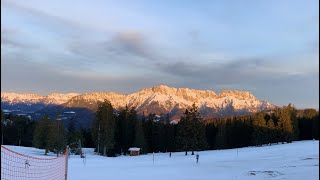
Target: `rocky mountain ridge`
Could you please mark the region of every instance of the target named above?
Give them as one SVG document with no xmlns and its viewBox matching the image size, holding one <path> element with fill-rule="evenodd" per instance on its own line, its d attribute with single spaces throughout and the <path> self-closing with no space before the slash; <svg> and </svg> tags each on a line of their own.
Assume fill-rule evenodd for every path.
<svg viewBox="0 0 320 180">
<path fill-rule="evenodd" d="M 79 94 L 75 93 L 61 94 L 50 94 L 46 96 L 42 96 L 35 94 L 1 93 L 1 103 L 14 104 L 20 103 L 33 105 L 31 104 L 42 103 L 46 105 L 59 105 L 65 107 L 87 108 L 91 110 L 96 110 L 99 102 L 105 99 L 109 100 L 115 109 L 117 109 L 128 106 L 130 108 L 134 108 L 141 114 L 147 114 L 151 113 L 160 114 L 165 114 L 169 113 L 173 118 L 177 118 L 182 114 L 185 109 L 189 107 L 194 103 L 199 107 L 200 111 L 204 116 L 211 117 L 222 117 L 230 115 L 235 115 L 251 113 L 274 108 L 274 106 L 268 102 L 257 99 L 252 93 L 246 91 L 228 90 L 221 91 L 219 94 L 209 90 L 197 90 L 186 88 L 175 88 L 162 85 L 150 88 L 146 88 L 131 94 L 124 94 L 112 92 L 100 92 Z"/>
</svg>

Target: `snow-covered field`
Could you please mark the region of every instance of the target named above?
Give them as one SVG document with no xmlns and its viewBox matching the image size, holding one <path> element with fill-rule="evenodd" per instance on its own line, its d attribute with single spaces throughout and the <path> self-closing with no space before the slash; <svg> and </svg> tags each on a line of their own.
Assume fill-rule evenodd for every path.
<svg viewBox="0 0 320 180">
<path fill-rule="evenodd" d="M 271 146 L 255 147 L 249 147 L 236 149 L 204 151 L 198 152 L 200 156 L 199 160 L 199 164 L 196 164 L 196 157 L 189 154 L 185 157 L 184 152 L 172 153 L 171 159 L 168 153 L 155 153 L 153 162 L 153 154 L 142 155 L 138 156 L 122 156 L 113 158 L 94 155 L 93 149 L 88 148 L 84 149 L 86 153 L 86 162 L 78 156 L 72 155 L 69 160 L 68 180 L 100 180 L 104 179 L 113 180 L 127 180 L 131 179 L 142 180 L 229 180 L 274 179 L 301 180 L 314 180 L 319 179 L 319 141 L 301 141 L 288 144 L 276 144 Z M 40 149 L 11 146 L 5 146 L 16 151 L 34 156 L 41 157 L 44 151 Z"/>
</svg>

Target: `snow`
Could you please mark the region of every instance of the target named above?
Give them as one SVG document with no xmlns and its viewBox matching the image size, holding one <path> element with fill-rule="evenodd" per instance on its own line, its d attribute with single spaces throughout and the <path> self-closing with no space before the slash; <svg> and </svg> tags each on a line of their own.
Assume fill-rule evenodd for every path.
<svg viewBox="0 0 320 180">
<path fill-rule="evenodd" d="M 71 155 L 68 164 L 68 180 L 107 179 L 128 180 L 126 179 L 153 180 L 210 180 L 214 179 L 223 180 L 250 180 L 267 179 L 314 180 L 319 179 L 319 141 L 309 141 L 300 141 L 287 144 L 275 144 L 271 146 L 255 147 L 250 147 L 235 149 L 203 151 L 197 152 L 199 155 L 199 164 L 196 164 L 196 157 L 192 156 L 190 151 L 186 157 L 183 152 L 172 153 L 171 159 L 168 153 L 154 153 L 154 165 L 153 162 L 153 154 L 135 156 L 104 157 L 95 155 L 92 148 L 84 148 L 86 158 L 81 159 L 78 155 Z M 34 156 L 42 156 L 44 150 L 23 147 L 11 146 L 7 146 L 13 150 Z M 52 153 L 48 156 L 54 156 Z"/>
<path fill-rule="evenodd" d="M 72 111 L 68 111 L 70 112 L 65 112 L 63 113 L 70 114 L 74 114 L 76 112 Z"/>
<path fill-rule="evenodd" d="M 140 151 L 140 148 L 135 147 L 131 147 L 130 149 L 129 147 L 129 151 Z"/>
<path fill-rule="evenodd" d="M 73 97 L 80 95 L 76 93 L 59 94 L 57 93 L 50 94 L 46 96 L 42 96 L 37 94 L 27 94 L 11 93 L 1 92 L 1 101 L 7 102 L 11 104 L 18 103 L 28 103 L 30 106 L 32 103 L 36 103 L 55 104 L 62 104 L 66 102 Z"/>
<path fill-rule="evenodd" d="M 2 93 L 1 94 L 1 100 L 5 102 L 14 103 L 28 102 L 31 103 L 37 103 L 41 102 L 47 104 L 63 104 L 67 106 L 71 106 L 80 102 L 85 101 L 90 104 L 107 99 L 111 102 L 112 106 L 117 109 L 121 107 L 129 106 L 129 108 L 134 107 L 138 109 L 142 109 L 156 101 L 161 107 L 168 111 L 170 111 L 177 107 L 184 109 L 191 107 L 194 102 L 199 108 L 206 108 L 223 109 L 227 107 L 231 104 L 237 110 L 245 109 L 251 112 L 254 112 L 265 109 L 273 108 L 274 106 L 270 103 L 259 100 L 249 92 L 243 91 L 230 90 L 221 91 L 218 95 L 212 91 L 195 90 L 186 88 L 174 88 L 162 85 L 150 88 L 147 88 L 131 94 L 123 94 L 111 92 L 105 92 L 107 93 L 100 92 L 80 94 L 73 93 L 65 94 L 60 94 L 56 93 L 43 96 L 32 94 Z"/>
</svg>

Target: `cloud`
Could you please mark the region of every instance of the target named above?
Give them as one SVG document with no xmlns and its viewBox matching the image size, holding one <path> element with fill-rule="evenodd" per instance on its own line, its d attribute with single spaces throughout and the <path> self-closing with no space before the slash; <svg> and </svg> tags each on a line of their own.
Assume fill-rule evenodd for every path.
<svg viewBox="0 0 320 180">
<path fill-rule="evenodd" d="M 113 45 L 119 48 L 115 48 L 115 51 L 118 51 L 118 53 L 130 53 L 141 57 L 150 59 L 150 53 L 147 46 L 146 45 L 146 37 L 144 37 L 141 33 L 132 31 L 133 32 L 127 31 L 129 32 L 122 32 L 118 33 L 113 37 L 112 42 Z"/>
<path fill-rule="evenodd" d="M 1 27 L 1 45 L 4 46 L 10 46 L 19 48 L 24 47 L 26 47 L 27 46 L 23 44 L 13 38 L 17 33 L 17 30 L 15 29 L 4 27 L 2 24 Z"/>
<path fill-rule="evenodd" d="M 12 9 L 20 16 L 20 20 L 21 20 L 30 24 L 30 25 L 34 24 L 34 27 L 40 28 L 40 27 L 53 34 L 56 34 L 61 37 L 68 37 L 66 36 L 77 38 L 79 37 L 78 33 L 82 31 L 84 31 L 90 29 L 90 28 L 78 22 L 62 17 L 56 15 L 50 14 L 44 11 L 37 9 L 34 8 L 30 6 L 26 6 L 14 1 L 6 1 L 1 1 L 1 2 L 7 9 L 8 7 L 8 11 L 13 11 L 10 9 Z"/>
<path fill-rule="evenodd" d="M 250 59 L 246 60 L 240 59 L 231 61 L 227 63 L 210 63 L 202 64 L 195 61 L 191 62 L 187 62 L 181 61 L 169 63 L 159 63 L 155 64 L 155 68 L 158 68 L 165 73 L 167 73 L 180 78 L 188 79 L 193 82 L 198 84 L 202 83 L 221 84 L 227 85 L 228 84 L 242 84 L 242 86 L 249 85 L 254 85 L 266 83 L 270 84 L 284 81 L 312 74 L 314 71 L 309 69 L 298 71 L 294 69 L 290 69 L 280 66 L 282 63 L 274 64 L 266 59 L 260 58 L 262 59 Z"/>
<path fill-rule="evenodd" d="M 136 21 L 130 22 L 131 18 L 122 18 L 122 9 L 115 13 L 92 12 L 91 16 L 82 19 L 81 12 L 74 10 L 70 11 L 66 8 L 56 12 L 44 7 L 18 1 L 1 1 L 8 13 L 1 31 L 1 43 L 5 61 L 0 61 L 3 66 L 2 78 L 4 90 L 39 92 L 81 92 L 104 91 L 133 92 L 142 88 L 163 84 L 175 87 L 184 87 L 198 89 L 210 89 L 216 91 L 227 88 L 252 91 L 258 96 L 276 103 L 281 101 L 285 102 L 291 100 L 282 96 L 287 96 L 293 99 L 300 99 L 309 98 L 310 103 L 315 96 L 309 97 L 302 92 L 312 93 L 320 91 L 313 85 L 318 83 L 319 67 L 319 41 L 313 43 L 308 39 L 309 25 L 302 26 L 300 30 L 296 28 L 287 29 L 288 25 L 275 26 L 284 21 L 276 21 L 276 25 L 268 27 L 262 25 L 257 29 L 241 24 L 218 30 L 206 22 L 199 21 L 199 26 L 189 29 L 181 22 L 163 20 L 166 24 L 159 21 L 137 21 L 142 28 L 136 28 Z M 162 27 L 171 21 L 173 29 Z M 257 21 L 261 24 L 261 18 L 257 17 Z M 8 21 L 12 19 L 17 19 L 12 23 Z M 282 26 L 286 27 L 283 32 Z M 114 21 L 109 20 L 114 17 Z M 156 26 L 152 27 L 153 22 Z M 274 57 L 265 57 L 269 55 Z"/>
<path fill-rule="evenodd" d="M 83 39 L 79 39 L 72 42 L 66 44 L 66 49 L 73 54 L 81 57 L 89 61 L 93 61 L 97 63 L 108 63 L 113 62 L 122 63 L 126 63 L 137 66 L 141 65 L 145 65 L 151 61 L 159 61 L 160 57 L 156 50 L 154 50 L 152 43 L 143 33 L 136 31 L 122 31 L 108 36 L 112 36 L 102 41 L 95 41 Z"/>
<path fill-rule="evenodd" d="M 99 75 L 85 71 L 74 73 L 70 73 L 57 67 L 53 67 L 47 64 L 25 63 L 26 60 L 21 61 L 21 59 L 15 60 L 11 58 L 1 63 L 1 91 L 6 92 L 11 91 L 19 93 L 36 93 L 45 94 L 57 92 L 65 93 L 72 92 L 86 93 L 87 92 L 111 92 L 109 91 L 124 93 L 132 93 L 144 87 L 150 87 L 156 85 L 154 82 L 157 77 L 150 75 L 141 74 L 131 75 L 120 74 L 110 75 Z"/>
</svg>

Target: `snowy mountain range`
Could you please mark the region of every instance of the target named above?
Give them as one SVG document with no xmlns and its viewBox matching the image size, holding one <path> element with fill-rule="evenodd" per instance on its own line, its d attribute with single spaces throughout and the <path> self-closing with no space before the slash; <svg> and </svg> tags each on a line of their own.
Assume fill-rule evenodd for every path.
<svg viewBox="0 0 320 180">
<path fill-rule="evenodd" d="M 44 96 L 33 94 L 1 93 L 1 100 L 2 108 L 17 105 L 30 107 L 29 111 L 32 111 L 32 106 L 38 105 L 35 111 L 38 111 L 44 108 L 53 108 L 57 106 L 68 108 L 85 108 L 95 111 L 97 108 L 97 103 L 105 99 L 109 100 L 115 109 L 127 106 L 130 108 L 135 108 L 139 114 L 145 114 L 154 113 L 159 115 L 169 113 L 171 119 L 179 118 L 186 108 L 190 107 L 194 103 L 198 106 L 202 115 L 206 117 L 223 117 L 233 115 L 238 115 L 252 113 L 276 107 L 268 102 L 257 99 L 256 97 L 249 92 L 233 90 L 222 91 L 218 94 L 208 90 L 197 90 L 185 88 L 175 88 L 161 85 L 150 88 L 147 88 L 131 94 L 125 94 L 110 92 L 102 92 L 79 94 L 75 93 L 61 94 L 51 94 Z"/>
<path fill-rule="evenodd" d="M 37 94 L 27 94 L 9 93 L 1 93 L 1 100 L 2 102 L 6 102 L 10 104 L 25 103 L 33 104 L 37 103 L 52 104 L 62 104 L 66 102 L 73 97 L 78 95 L 80 95 L 76 93 L 60 94 L 56 93 L 50 94 L 46 96 L 42 96 Z"/>
</svg>

